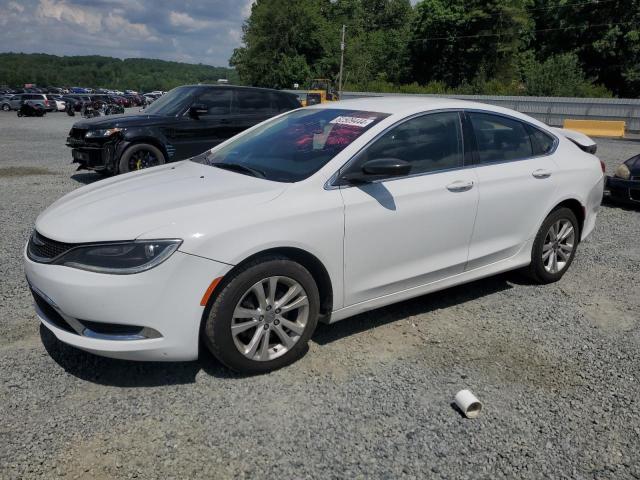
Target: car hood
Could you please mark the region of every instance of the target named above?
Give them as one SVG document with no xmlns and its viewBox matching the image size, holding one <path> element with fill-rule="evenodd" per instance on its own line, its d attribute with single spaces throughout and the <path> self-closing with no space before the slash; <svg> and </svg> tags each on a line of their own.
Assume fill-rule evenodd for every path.
<svg viewBox="0 0 640 480">
<path fill-rule="evenodd" d="M 40 234 L 53 240 L 66 243 L 124 240 L 136 239 L 145 233 L 164 227 L 163 231 L 171 231 L 171 237 L 186 238 L 193 232 L 183 232 L 181 225 L 196 223 L 202 229 L 209 228 L 240 209 L 252 211 L 259 205 L 274 199 L 284 191 L 285 184 L 257 178 L 193 162 L 188 160 L 100 181 L 78 189 L 59 199 L 41 214 L 36 221 L 36 228 Z"/>
<path fill-rule="evenodd" d="M 90 129 L 100 129 L 113 128 L 117 127 L 122 128 L 142 126 L 152 126 L 162 124 L 166 124 L 168 117 L 160 115 L 149 115 L 141 114 L 137 115 L 123 114 L 119 114 L 117 115 L 110 115 L 102 117 L 97 117 L 76 122 L 73 128 Z"/>
</svg>

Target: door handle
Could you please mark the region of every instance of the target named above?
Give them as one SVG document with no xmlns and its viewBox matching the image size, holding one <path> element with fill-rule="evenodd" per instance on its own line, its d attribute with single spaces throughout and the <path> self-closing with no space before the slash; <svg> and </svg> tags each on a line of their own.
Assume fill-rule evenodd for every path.
<svg viewBox="0 0 640 480">
<path fill-rule="evenodd" d="M 220 122 L 220 124 L 227 125 L 225 124 L 230 124 L 231 122 L 231 120 L 227 119 L 221 119 Z"/>
<path fill-rule="evenodd" d="M 548 170 L 544 169 L 539 169 L 532 172 L 533 177 L 537 178 L 538 179 L 542 179 L 549 178 L 552 174 L 552 172 Z"/>
<path fill-rule="evenodd" d="M 471 181 L 460 181 L 460 180 L 452 183 L 446 186 L 447 189 L 452 192 L 464 192 L 469 190 L 473 188 L 475 182 Z"/>
</svg>

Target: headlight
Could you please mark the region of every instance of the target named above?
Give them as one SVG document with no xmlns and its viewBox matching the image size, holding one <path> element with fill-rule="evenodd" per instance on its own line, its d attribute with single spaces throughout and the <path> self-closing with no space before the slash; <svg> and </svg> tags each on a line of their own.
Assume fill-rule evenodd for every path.
<svg viewBox="0 0 640 480">
<path fill-rule="evenodd" d="M 623 163 L 618 166 L 615 171 L 615 176 L 622 179 L 628 180 L 630 177 L 630 171 L 626 164 Z"/>
<path fill-rule="evenodd" d="M 109 129 L 102 129 L 90 130 L 85 134 L 85 138 L 103 138 L 108 137 L 123 130 L 120 128 L 111 128 Z"/>
<path fill-rule="evenodd" d="M 101 273 L 116 274 L 136 274 L 154 268 L 170 257 L 178 248 L 183 241 L 179 239 L 170 239 L 166 240 L 146 240 L 126 242 L 97 244 L 78 247 L 74 248 L 55 261 L 55 264 Z"/>
</svg>

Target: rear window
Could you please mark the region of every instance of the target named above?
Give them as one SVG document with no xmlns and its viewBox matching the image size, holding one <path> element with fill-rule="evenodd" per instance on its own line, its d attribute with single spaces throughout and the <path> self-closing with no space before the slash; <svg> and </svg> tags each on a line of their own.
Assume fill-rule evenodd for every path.
<svg viewBox="0 0 640 480">
<path fill-rule="evenodd" d="M 547 155 L 552 151 L 555 143 L 555 139 L 541 130 L 530 125 L 526 125 L 529 131 L 532 144 L 533 154 L 535 156 Z"/>
<path fill-rule="evenodd" d="M 284 182 L 295 182 L 307 178 L 325 165 L 345 148 L 389 114 L 355 110 L 329 109 L 303 109 L 294 111 L 262 124 L 252 131 L 238 137 L 223 147 L 194 160 L 214 166 L 221 163 L 245 167 L 254 171 L 257 175 L 270 180 Z"/>
<path fill-rule="evenodd" d="M 271 114 L 277 111 L 272 105 L 270 92 L 268 92 L 257 90 L 236 90 L 235 95 L 236 95 L 233 109 L 235 114 Z"/>
</svg>

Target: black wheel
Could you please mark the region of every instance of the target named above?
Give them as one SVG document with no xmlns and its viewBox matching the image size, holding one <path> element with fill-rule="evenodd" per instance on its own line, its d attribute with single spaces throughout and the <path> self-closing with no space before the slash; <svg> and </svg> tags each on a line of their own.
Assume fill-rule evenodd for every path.
<svg viewBox="0 0 640 480">
<path fill-rule="evenodd" d="M 3 104 L 1 107 L 3 111 L 8 112 L 6 111 L 10 111 L 10 105 L 6 104 Z"/>
<path fill-rule="evenodd" d="M 22 117 L 23 115 L 21 111 L 18 111 L 17 114 L 18 117 Z"/>
<path fill-rule="evenodd" d="M 573 261 L 579 241 L 579 225 L 574 213 L 569 208 L 559 208 L 550 213 L 545 220 L 536 236 L 532 250 L 532 260 L 526 272 L 531 279 L 542 284 L 552 283 L 561 279 Z"/>
<path fill-rule="evenodd" d="M 263 373 L 283 367 L 295 361 L 306 352 L 307 344 L 317 325 L 319 308 L 319 293 L 313 277 L 303 266 L 284 257 L 272 256 L 252 261 L 229 275 L 220 286 L 221 290 L 214 297 L 204 324 L 203 333 L 205 344 L 216 358 L 231 369 L 245 373 Z"/>
<path fill-rule="evenodd" d="M 133 145 L 126 150 L 122 156 L 119 163 L 119 173 L 126 173 L 164 164 L 166 160 L 163 153 L 155 146 L 148 144 L 139 143 Z"/>
</svg>

